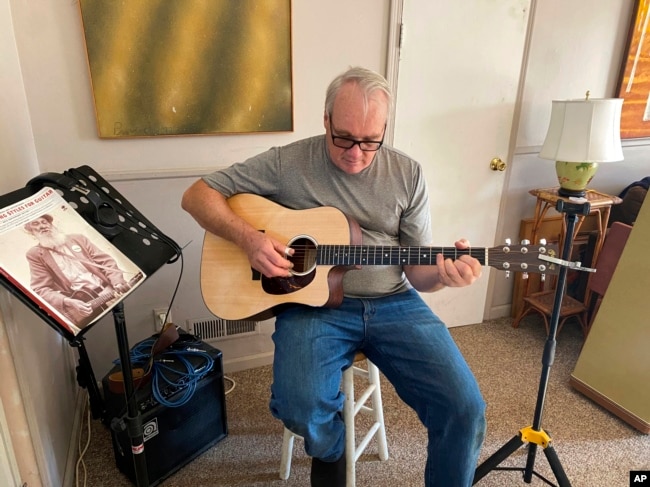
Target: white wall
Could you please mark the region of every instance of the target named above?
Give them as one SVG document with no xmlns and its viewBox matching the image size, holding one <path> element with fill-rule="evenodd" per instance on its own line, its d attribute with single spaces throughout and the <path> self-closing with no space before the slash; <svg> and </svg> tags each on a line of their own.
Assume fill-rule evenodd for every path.
<svg viewBox="0 0 650 487">
<path fill-rule="evenodd" d="M 67 413 L 75 409 L 75 391 L 69 355 L 61 338 L 50 330 L 22 305 L 9 297 L 3 287 L 0 292 L 0 361 L 4 379 L 0 384 L 0 402 L 6 418 L 1 437 L 10 448 L 1 450 L 8 455 L 9 462 L 17 466 L 22 481 L 33 487 L 59 484 L 64 470 L 74 416 Z M 27 180 L 39 172 L 36 149 L 33 139 L 27 98 L 24 87 L 9 0 L 0 0 L 0 108 L 0 194 L 4 194 L 24 185 Z M 64 453 L 45 460 L 44 448 L 55 448 Z M 45 399 L 57 395 L 57 401 L 50 402 Z M 30 441 L 30 430 L 34 443 Z M 16 370 L 10 365 L 16 363 Z M 43 429 L 39 425 L 49 425 Z"/>
<path fill-rule="evenodd" d="M 185 319 L 211 317 L 200 297 L 198 271 L 202 233 L 190 217 L 180 210 L 180 195 L 199 175 L 242 159 L 267 148 L 322 131 L 324 93 L 329 80 L 349 66 L 360 64 L 379 71 L 385 71 L 389 0 L 371 0 L 316 2 L 293 1 L 292 14 L 294 131 L 290 133 L 113 140 L 101 140 L 97 136 L 91 90 L 79 11 L 78 2 L 0 0 L 0 72 L 2 109 L 0 113 L 1 183 L 2 194 L 23 186 L 30 177 L 42 172 L 58 172 L 87 163 L 107 178 L 146 216 L 181 245 L 189 244 L 185 252 L 185 269 L 173 312 L 176 322 L 184 326 Z M 30 371 L 26 382 L 44 401 L 37 401 L 29 391 L 25 407 L 35 426 L 32 433 L 38 444 L 46 485 L 61 485 L 67 454 L 66 446 L 72 427 L 70 412 L 74 410 L 74 395 L 78 389 L 71 378 L 70 366 L 60 357 L 67 345 L 50 329 L 13 300 L 2 317 L 9 327 L 20 328 L 20 341 L 12 344 L 18 358 L 18 368 Z M 153 333 L 152 307 L 160 307 L 170 299 L 180 271 L 180 264 L 165 266 L 124 302 L 129 340 L 131 344 Z M 110 315 L 88 332 L 86 344 L 97 380 L 102 378 L 118 355 L 113 323 Z M 219 344 L 231 368 L 242 366 L 241 356 L 268 354 L 272 351 L 268 325 L 263 334 L 253 340 L 230 340 Z"/>
<path fill-rule="evenodd" d="M 113 182 L 126 176 L 128 180 L 115 182 L 115 187 L 162 230 L 186 248 L 183 279 L 172 314 L 176 323 L 184 326 L 187 319 L 212 317 L 203 305 L 198 288 L 198 268 L 203 234 L 189 216 L 180 210 L 179 203 L 183 191 L 197 177 L 220 166 L 229 165 L 265 149 L 322 131 L 322 114 L 325 88 L 330 79 L 350 65 L 359 64 L 383 71 L 386 57 L 388 1 L 359 0 L 352 6 L 342 1 L 315 5 L 305 2 L 293 2 L 292 22 L 294 105 L 294 132 L 268 134 L 146 138 L 122 140 L 102 140 L 97 137 L 93 103 L 78 5 L 50 0 L 43 2 L 13 2 L 14 24 L 40 172 L 59 171 L 86 163 Z M 152 308 L 164 306 L 171 297 L 179 271 L 179 264 L 164 268 L 128 299 L 125 305 L 130 343 L 145 338 L 153 332 Z M 98 379 L 110 369 L 112 360 L 118 356 L 112 339 L 113 328 L 110 315 L 87 334 L 87 345 Z M 227 364 L 258 348 L 271 351 L 267 327 L 263 336 L 244 342 L 230 341 L 223 344 L 224 359 Z M 165 179 L 150 179 L 151 175 L 173 176 Z"/>
<path fill-rule="evenodd" d="M 29 100 L 39 165 L 42 171 L 57 171 L 84 163 L 91 164 L 99 173 L 196 169 L 207 170 L 219 165 L 227 165 L 274 145 L 285 143 L 321 130 L 324 92 L 329 80 L 349 65 L 360 63 L 383 71 L 386 45 L 387 0 L 379 2 L 370 0 L 316 4 L 294 0 L 292 15 L 293 71 L 295 111 L 294 132 L 275 134 L 164 137 L 114 140 L 100 140 L 97 135 L 84 41 L 77 2 L 46 1 L 36 2 L 13 1 L 16 38 L 20 54 L 25 88 Z"/>
<path fill-rule="evenodd" d="M 594 98 L 617 96 L 615 90 L 632 12 L 634 0 L 584 0 L 568 2 L 564 0 L 545 0 L 536 2 L 530 47 L 523 88 L 520 121 L 517 134 L 516 153 L 509 165 L 507 189 L 502 203 L 498 243 L 509 237 L 516 241 L 519 235 L 519 226 L 522 219 L 532 217 L 536 200 L 527 192 L 531 189 L 558 186 L 555 176 L 554 162 L 541 159 L 537 156 L 545 137 L 553 99 L 582 98 L 588 89 Z M 650 147 L 646 147 L 647 141 L 624 141 L 624 163 L 602 164 L 590 187 L 616 196 L 625 186 L 650 174 Z M 490 317 L 509 316 L 513 283 L 504 279 L 502 273 L 492 273 L 493 298 L 485 314 Z"/>
</svg>

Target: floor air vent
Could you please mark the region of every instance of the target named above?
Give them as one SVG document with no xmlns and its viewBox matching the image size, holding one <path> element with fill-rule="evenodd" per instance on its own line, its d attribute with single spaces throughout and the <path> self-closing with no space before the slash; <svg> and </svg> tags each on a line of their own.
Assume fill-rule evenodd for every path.
<svg viewBox="0 0 650 487">
<path fill-rule="evenodd" d="M 195 335 L 199 335 L 203 341 L 217 341 L 228 338 L 241 337 L 258 333 L 257 328 L 258 322 L 254 321 L 240 320 L 225 320 L 217 318 L 211 319 L 196 319 L 187 321 L 188 331 Z"/>
</svg>

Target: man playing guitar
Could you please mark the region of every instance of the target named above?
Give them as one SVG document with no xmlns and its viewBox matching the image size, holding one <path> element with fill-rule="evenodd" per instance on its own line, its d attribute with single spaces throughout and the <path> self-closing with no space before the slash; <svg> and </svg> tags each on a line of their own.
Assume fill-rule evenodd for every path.
<svg viewBox="0 0 650 487">
<path fill-rule="evenodd" d="M 485 429 L 485 405 L 474 377 L 445 326 L 417 294 L 470 285 L 481 276 L 481 264 L 468 254 L 452 260 L 438 253 L 434 266 L 405 265 L 369 266 L 347 272 L 343 279 L 344 297 L 339 307 L 288 305 L 276 316 L 274 339 L 275 350 L 270 410 L 291 431 L 303 437 L 306 451 L 312 457 L 311 486 L 345 486 L 344 424 L 341 415 L 344 399 L 339 387 L 343 370 L 350 366 L 357 351 L 363 352 L 393 384 L 401 398 L 415 410 L 429 433 L 425 486 L 466 487 L 471 485 Z M 432 226 L 425 178 L 421 166 L 403 153 L 383 143 L 393 96 L 383 76 L 363 68 L 352 68 L 332 81 L 327 91 L 323 121 L 325 134 L 277 147 L 198 180 L 185 192 L 181 205 L 207 231 L 232 242 L 245 252 L 252 268 L 267 277 L 291 277 L 293 248 L 248 223 L 231 209 L 227 199 L 239 193 L 259 194 L 285 207 L 299 210 L 326 206 L 335 207 L 359 223 L 364 245 L 431 245 Z M 461 250 L 470 246 L 465 239 L 454 243 Z M 438 190 L 444 190 L 444 181 L 440 181 Z"/>
</svg>

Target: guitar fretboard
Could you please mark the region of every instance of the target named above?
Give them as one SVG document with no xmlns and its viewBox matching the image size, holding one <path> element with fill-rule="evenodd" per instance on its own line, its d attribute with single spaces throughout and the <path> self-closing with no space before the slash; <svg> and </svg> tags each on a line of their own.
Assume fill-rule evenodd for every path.
<svg viewBox="0 0 650 487">
<path fill-rule="evenodd" d="M 316 250 L 316 262 L 320 265 L 414 265 L 436 265 L 436 254 L 442 253 L 445 258 L 456 259 L 463 255 L 469 255 L 475 258 L 483 265 L 488 265 L 488 249 L 482 248 L 457 249 L 453 247 L 400 246 L 337 245 L 321 245 Z"/>
</svg>

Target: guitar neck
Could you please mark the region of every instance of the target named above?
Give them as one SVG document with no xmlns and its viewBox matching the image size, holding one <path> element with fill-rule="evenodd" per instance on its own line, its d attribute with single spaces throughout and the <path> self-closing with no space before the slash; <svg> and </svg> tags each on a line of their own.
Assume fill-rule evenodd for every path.
<svg viewBox="0 0 650 487">
<path fill-rule="evenodd" d="M 399 246 L 337 245 L 322 245 L 315 249 L 317 265 L 334 265 L 351 266 L 360 265 L 364 266 L 371 265 L 436 265 L 436 255 L 440 253 L 446 258 L 456 259 L 463 255 L 468 255 L 475 258 L 483 265 L 487 265 L 488 248 L 480 248 L 457 249 L 453 247 Z"/>
<path fill-rule="evenodd" d="M 89 302 L 87 303 L 94 308 L 98 306 L 102 306 L 109 301 L 118 296 L 114 290 L 108 290 L 103 292 Z M 143 276 L 142 272 L 140 272 L 130 279 L 127 285 L 129 289 L 133 287 Z"/>
<path fill-rule="evenodd" d="M 93 308 L 100 306 L 102 306 L 116 296 L 116 293 L 113 291 L 104 291 L 99 295 L 95 298 L 86 303 Z"/>
</svg>

